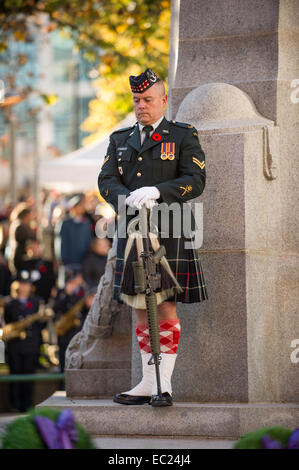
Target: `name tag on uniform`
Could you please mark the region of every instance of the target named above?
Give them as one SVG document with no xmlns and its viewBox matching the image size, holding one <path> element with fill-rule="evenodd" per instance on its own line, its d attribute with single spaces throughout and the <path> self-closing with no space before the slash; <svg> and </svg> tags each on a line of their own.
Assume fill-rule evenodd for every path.
<svg viewBox="0 0 299 470">
<path fill-rule="evenodd" d="M 161 153 L 160 158 L 163 160 L 170 159 L 168 160 L 173 160 L 175 157 L 175 143 L 173 142 L 164 142 L 162 143 L 161 144 Z"/>
</svg>

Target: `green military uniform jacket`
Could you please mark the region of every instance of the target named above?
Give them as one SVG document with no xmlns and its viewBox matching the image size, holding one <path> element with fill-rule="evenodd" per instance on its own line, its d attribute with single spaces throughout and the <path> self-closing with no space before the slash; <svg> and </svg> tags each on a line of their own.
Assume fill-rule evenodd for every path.
<svg viewBox="0 0 299 470">
<path fill-rule="evenodd" d="M 164 233 L 165 212 L 159 210 L 160 206 L 154 206 L 152 214 L 157 207 L 158 223 L 157 229 L 161 236 L 160 243 L 166 248 L 166 256 L 170 267 L 181 287 L 182 292 L 173 296 L 170 301 L 190 303 L 200 302 L 208 298 L 203 271 L 198 252 L 195 248 L 191 249 L 185 247 L 186 238 L 193 238 L 188 229 L 186 235 L 186 226 L 191 222 L 191 231 L 198 228 L 190 205 L 184 203 L 201 195 L 205 186 L 205 156 L 198 139 L 198 133 L 192 125 L 168 120 L 164 117 L 151 136 L 141 149 L 140 140 L 140 133 L 138 123 L 131 127 L 119 130 L 111 134 L 107 153 L 98 178 L 98 183 L 100 194 L 113 208 L 119 216 L 121 231 L 131 218 L 135 217 L 130 207 L 130 216 L 126 213 L 126 217 L 122 219 L 124 207 L 118 207 L 118 195 L 128 196 L 130 192 L 144 186 L 156 186 L 161 193 L 157 203 L 166 203 L 168 210 L 169 235 Z M 117 234 L 117 248 L 113 289 L 113 299 L 123 303 L 120 297 L 122 278 L 125 263 L 124 256 L 128 234 Z M 171 210 L 175 202 L 180 211 L 175 212 Z M 172 233 L 172 227 L 180 229 L 180 234 Z M 173 215 L 180 215 L 181 225 Z M 184 221 L 186 213 L 188 218 L 188 224 Z M 159 211 L 161 216 L 159 221 Z"/>
<path fill-rule="evenodd" d="M 118 194 L 127 196 L 133 191 L 144 186 L 156 186 L 160 192 L 160 198 L 156 201 L 160 203 L 165 201 L 168 205 L 174 202 L 183 203 L 200 196 L 204 189 L 206 176 L 205 167 L 205 155 L 200 144 L 197 130 L 190 124 L 167 120 L 165 116 L 147 143 L 141 148 L 140 133 L 138 123 L 133 126 L 115 131 L 110 136 L 110 141 L 105 159 L 98 178 L 98 186 L 101 195 L 118 214 Z"/>
</svg>

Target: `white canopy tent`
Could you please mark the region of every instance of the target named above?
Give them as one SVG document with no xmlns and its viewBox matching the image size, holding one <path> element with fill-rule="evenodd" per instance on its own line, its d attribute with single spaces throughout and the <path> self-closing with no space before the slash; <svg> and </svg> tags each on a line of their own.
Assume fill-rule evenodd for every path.
<svg viewBox="0 0 299 470">
<path fill-rule="evenodd" d="M 40 186 L 49 189 L 55 189 L 67 193 L 77 191 L 85 191 L 97 189 L 97 178 L 109 144 L 109 134 L 89 145 L 72 152 L 64 156 L 41 162 L 40 167 Z M 131 112 L 114 130 L 133 125 L 136 121 L 135 113 Z"/>
</svg>

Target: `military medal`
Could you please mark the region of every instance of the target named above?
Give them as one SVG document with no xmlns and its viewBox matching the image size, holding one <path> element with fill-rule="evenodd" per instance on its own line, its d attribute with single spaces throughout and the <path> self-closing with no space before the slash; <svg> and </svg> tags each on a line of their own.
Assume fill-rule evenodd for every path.
<svg viewBox="0 0 299 470">
<path fill-rule="evenodd" d="M 168 160 L 173 160 L 175 157 L 175 143 L 173 142 L 163 142 L 161 145 L 161 153 L 160 158 L 163 160 L 170 159 Z"/>
</svg>

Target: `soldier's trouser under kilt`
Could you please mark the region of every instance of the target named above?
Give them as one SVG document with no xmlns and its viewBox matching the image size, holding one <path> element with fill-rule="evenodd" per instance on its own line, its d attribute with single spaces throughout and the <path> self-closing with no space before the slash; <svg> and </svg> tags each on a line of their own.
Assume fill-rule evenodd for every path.
<svg viewBox="0 0 299 470">
<path fill-rule="evenodd" d="M 185 237 L 177 238 L 163 238 L 159 237 L 160 244 L 165 246 L 166 252 L 166 257 L 173 272 L 183 290 L 181 293 L 177 293 L 166 300 L 185 303 L 192 303 L 201 302 L 208 299 L 207 288 L 206 289 L 203 270 L 198 252 L 194 247 L 194 243 Z M 124 255 L 127 238 L 118 238 L 117 243 L 117 250 L 113 292 L 113 298 L 123 305 L 124 302 L 119 299 L 120 285 L 124 262 Z M 187 249 L 183 246 L 186 241 L 193 247 Z"/>
<path fill-rule="evenodd" d="M 10 403 L 13 408 L 17 409 L 21 412 L 25 412 L 31 407 L 33 406 L 33 400 L 34 382 L 29 381 L 19 382 L 11 382 L 9 387 Z M 23 354 L 16 352 L 9 352 L 7 355 L 7 360 L 10 370 L 10 374 L 34 374 L 36 370 L 38 363 L 38 359 L 39 353 L 34 353 Z"/>
</svg>

